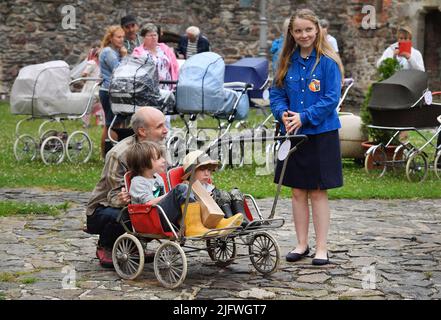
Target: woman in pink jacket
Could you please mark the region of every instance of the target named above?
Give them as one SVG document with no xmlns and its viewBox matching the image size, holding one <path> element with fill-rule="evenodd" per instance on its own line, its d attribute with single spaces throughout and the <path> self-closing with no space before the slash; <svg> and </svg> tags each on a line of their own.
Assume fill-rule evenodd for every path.
<svg viewBox="0 0 441 320">
<path fill-rule="evenodd" d="M 176 81 L 178 78 L 178 74 L 179 66 L 175 55 L 173 49 L 162 43 L 158 43 L 158 29 L 153 23 L 147 23 L 141 30 L 140 34 L 143 39 L 143 44 L 135 48 L 132 54 L 133 56 L 138 57 L 145 55 L 150 56 L 157 65 L 159 78 L 160 81 Z M 163 84 L 159 87 L 162 89 L 172 89 L 171 85 Z"/>
</svg>

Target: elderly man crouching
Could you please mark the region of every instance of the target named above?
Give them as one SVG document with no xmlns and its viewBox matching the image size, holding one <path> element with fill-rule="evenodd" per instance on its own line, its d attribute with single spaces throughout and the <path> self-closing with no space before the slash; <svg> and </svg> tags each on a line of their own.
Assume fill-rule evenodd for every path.
<svg viewBox="0 0 441 320">
<path fill-rule="evenodd" d="M 150 107 L 143 107 L 138 109 L 132 117 L 131 122 L 131 126 L 135 133 L 133 136 L 128 137 L 117 144 L 107 153 L 104 166 L 100 180 L 94 189 L 88 202 L 86 211 L 87 219 L 87 232 L 100 235 L 96 253 L 102 267 L 113 267 L 112 256 L 112 251 L 113 245 L 117 238 L 125 232 L 123 227 L 116 221 L 121 209 L 129 203 L 130 199 L 127 193 L 124 189 L 124 175 L 127 171 L 126 155 L 129 148 L 137 141 L 147 140 L 164 143 L 168 131 L 165 124 L 165 117 L 162 112 L 157 109 Z"/>
</svg>

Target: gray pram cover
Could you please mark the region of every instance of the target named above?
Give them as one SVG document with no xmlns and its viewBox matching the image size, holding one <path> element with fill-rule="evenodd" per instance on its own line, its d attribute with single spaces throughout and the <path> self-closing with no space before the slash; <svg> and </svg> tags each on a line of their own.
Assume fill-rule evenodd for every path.
<svg viewBox="0 0 441 320">
<path fill-rule="evenodd" d="M 130 56 L 122 60 L 120 64 L 113 72 L 110 84 L 109 90 L 111 101 L 111 106 L 113 114 L 133 114 L 138 107 L 147 106 L 156 107 L 165 113 L 169 113 L 173 111 L 175 103 L 174 95 L 171 91 L 159 89 L 159 80 L 156 65 L 152 59 L 146 56 L 136 57 Z"/>
<path fill-rule="evenodd" d="M 247 117 L 249 109 L 249 102 L 246 94 L 241 96 L 239 92 L 229 89 L 224 89 L 224 82 L 225 64 L 221 56 L 212 52 L 204 52 L 195 55 L 188 59 L 180 69 L 176 97 L 176 111 L 181 113 L 188 114 L 207 113 L 222 118 L 227 118 L 231 113 L 235 103 L 238 102 L 237 111 L 234 119 L 240 120 Z"/>
<path fill-rule="evenodd" d="M 39 64 L 26 66 L 21 69 L 12 87 L 10 100 L 12 114 L 39 116 L 76 115 L 81 115 L 87 107 L 91 93 L 83 93 L 71 92 L 69 86 L 71 80 L 69 66 L 65 61 L 57 60 Z"/>
</svg>

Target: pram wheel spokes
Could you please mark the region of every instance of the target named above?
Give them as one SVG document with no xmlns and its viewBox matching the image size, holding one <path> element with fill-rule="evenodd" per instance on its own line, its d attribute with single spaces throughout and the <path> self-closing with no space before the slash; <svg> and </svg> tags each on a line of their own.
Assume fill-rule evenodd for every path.
<svg viewBox="0 0 441 320">
<path fill-rule="evenodd" d="M 175 288 L 181 285 L 184 281 L 186 277 L 187 271 L 187 261 L 185 253 L 179 244 L 170 241 L 166 241 L 160 245 L 155 254 L 154 261 L 154 270 L 156 277 L 160 282 L 164 286 L 171 289 Z"/>
<path fill-rule="evenodd" d="M 40 141 L 43 141 L 49 137 L 53 136 L 57 136 L 58 135 L 58 131 L 53 129 L 49 129 L 45 131 L 40 135 Z"/>
<path fill-rule="evenodd" d="M 280 249 L 277 242 L 269 233 L 264 231 L 253 234 L 249 247 L 249 251 L 250 259 L 253 265 L 257 271 L 265 275 L 268 275 L 276 271 L 278 267 L 280 259 Z"/>
<path fill-rule="evenodd" d="M 436 155 L 434 162 L 434 170 L 436 175 L 440 180 L 441 178 L 441 150 L 439 150 Z"/>
<path fill-rule="evenodd" d="M 366 173 L 378 177 L 382 177 L 385 173 L 387 168 L 386 164 L 387 160 L 387 157 L 384 146 L 381 143 L 380 145 L 374 146 L 369 149 L 366 154 L 365 161 L 364 165 Z"/>
<path fill-rule="evenodd" d="M 17 161 L 32 161 L 36 158 L 37 152 L 37 144 L 33 137 L 31 135 L 27 134 L 23 134 L 16 139 L 14 143 L 13 152 L 14 150 L 14 155 Z"/>
<path fill-rule="evenodd" d="M 212 261 L 215 261 L 217 266 L 221 267 L 225 267 L 231 264 L 234 260 L 236 256 L 236 244 L 234 238 L 230 238 L 226 237 L 228 238 L 223 238 L 207 239 L 206 243 L 207 249 L 208 254 Z"/>
<path fill-rule="evenodd" d="M 144 266 L 144 250 L 142 245 L 140 241 L 134 236 L 127 233 L 120 236 L 116 241 L 113 247 L 112 254 L 112 258 L 115 270 L 120 277 L 127 280 L 134 280 L 140 275 L 143 270 Z"/>
<path fill-rule="evenodd" d="M 40 148 L 40 154 L 43 161 L 46 165 L 53 164 L 59 164 L 63 161 L 65 154 L 64 150 L 65 146 L 61 138 L 57 136 L 50 136 L 44 140 Z"/>
<path fill-rule="evenodd" d="M 73 163 L 86 163 L 90 158 L 92 154 L 92 143 L 90 138 L 85 132 L 81 131 L 74 131 L 68 138 L 66 144 L 66 153 L 69 160 Z"/>
<path fill-rule="evenodd" d="M 411 182 L 420 182 L 424 181 L 427 175 L 428 169 L 427 157 L 424 152 L 414 151 L 409 157 L 406 164 L 406 173 L 407 179 Z"/>
</svg>

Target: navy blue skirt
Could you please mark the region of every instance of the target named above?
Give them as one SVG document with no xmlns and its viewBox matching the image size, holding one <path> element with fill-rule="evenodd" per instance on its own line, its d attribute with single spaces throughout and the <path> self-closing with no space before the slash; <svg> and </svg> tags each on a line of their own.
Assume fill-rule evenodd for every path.
<svg viewBox="0 0 441 320">
<path fill-rule="evenodd" d="M 284 177 L 282 181 L 282 185 L 293 188 L 312 190 L 324 190 L 343 186 L 342 166 L 341 159 L 340 144 L 338 130 L 327 132 L 315 135 L 308 135 L 308 140 L 302 143 L 299 148 L 289 157 Z M 274 182 L 278 183 L 282 169 L 283 161 L 277 161 Z M 292 140 L 291 145 L 292 146 L 299 141 Z"/>
</svg>

